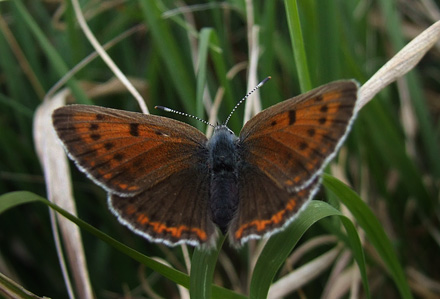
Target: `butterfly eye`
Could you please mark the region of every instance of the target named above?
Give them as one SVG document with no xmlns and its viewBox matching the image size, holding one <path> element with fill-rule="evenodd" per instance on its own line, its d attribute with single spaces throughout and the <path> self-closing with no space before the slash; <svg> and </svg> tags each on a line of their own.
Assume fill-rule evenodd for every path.
<svg viewBox="0 0 440 299">
<path fill-rule="evenodd" d="M 234 132 L 225 125 L 222 125 L 222 127 L 226 129 L 227 132 L 231 135 L 235 135 Z"/>
</svg>

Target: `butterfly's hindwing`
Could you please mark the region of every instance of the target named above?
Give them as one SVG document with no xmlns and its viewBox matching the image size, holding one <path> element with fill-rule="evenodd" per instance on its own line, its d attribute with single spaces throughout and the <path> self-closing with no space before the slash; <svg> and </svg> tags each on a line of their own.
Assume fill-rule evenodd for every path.
<svg viewBox="0 0 440 299">
<path fill-rule="evenodd" d="M 290 192 L 285 189 L 281 188 L 271 180 L 255 166 L 244 163 L 239 168 L 239 203 L 237 211 L 237 215 L 233 220 L 229 228 L 229 238 L 232 244 L 238 246 L 242 245 L 250 239 L 257 239 L 262 237 L 271 235 L 280 230 L 290 223 L 294 218 L 306 205 L 316 192 L 319 186 L 320 177 L 316 177 L 312 183 L 307 187 L 297 192 L 294 191 Z"/>
<path fill-rule="evenodd" d="M 111 209 L 121 222 L 137 233 L 154 242 L 160 242 L 172 246 L 185 243 L 195 246 L 202 245 L 212 247 L 215 243 L 217 234 L 215 226 L 211 220 L 208 212 L 209 192 L 209 173 L 205 166 L 191 167 L 174 173 L 165 180 L 132 197 L 121 197 L 117 195 L 110 195 L 109 202 Z"/>
</svg>

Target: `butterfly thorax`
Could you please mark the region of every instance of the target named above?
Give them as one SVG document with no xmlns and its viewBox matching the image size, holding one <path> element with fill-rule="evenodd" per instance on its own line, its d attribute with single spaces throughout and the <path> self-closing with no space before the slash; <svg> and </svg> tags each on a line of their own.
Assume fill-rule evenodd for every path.
<svg viewBox="0 0 440 299">
<path fill-rule="evenodd" d="M 237 151 L 236 144 L 237 138 L 232 131 L 225 126 L 217 126 L 212 137 L 208 142 L 207 146 L 209 150 L 209 166 L 211 178 L 210 191 L 210 208 L 212 221 L 217 224 L 223 233 L 227 232 L 227 228 L 236 211 L 238 203 L 238 188 Z"/>
</svg>

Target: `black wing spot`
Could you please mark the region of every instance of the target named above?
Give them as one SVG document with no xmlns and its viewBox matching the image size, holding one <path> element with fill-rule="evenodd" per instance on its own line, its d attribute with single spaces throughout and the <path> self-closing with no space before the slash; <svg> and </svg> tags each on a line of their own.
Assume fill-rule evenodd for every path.
<svg viewBox="0 0 440 299">
<path fill-rule="evenodd" d="M 95 118 L 97 119 L 95 120 L 102 120 L 106 117 L 102 114 L 96 114 Z"/>
<path fill-rule="evenodd" d="M 116 153 L 113 157 L 114 159 L 118 161 L 122 161 L 124 159 L 124 155 L 120 153 Z"/>
<path fill-rule="evenodd" d="M 327 118 L 326 117 L 322 117 L 318 119 L 318 121 L 322 126 L 327 120 Z"/>
<path fill-rule="evenodd" d="M 91 124 L 89 128 L 91 130 L 95 130 L 99 129 L 99 125 L 97 124 Z"/>
<path fill-rule="evenodd" d="M 299 144 L 299 148 L 301 151 L 306 149 L 307 147 L 308 149 L 308 144 L 306 142 L 302 142 Z"/>
<path fill-rule="evenodd" d="M 92 139 L 95 141 L 99 140 L 100 138 L 101 140 L 101 135 L 99 134 L 91 134 L 90 137 Z"/>
<path fill-rule="evenodd" d="M 323 100 L 323 99 L 322 95 L 317 95 L 314 100 L 316 102 L 322 102 Z"/>
<path fill-rule="evenodd" d="M 315 133 L 315 129 L 312 128 L 307 130 L 307 134 L 311 137 L 313 137 L 314 136 L 316 132 Z"/>
<path fill-rule="evenodd" d="M 289 113 L 288 115 L 289 121 L 289 125 L 293 125 L 296 121 L 296 112 L 295 110 L 291 110 L 287 113 Z"/>
<path fill-rule="evenodd" d="M 130 135 L 135 136 L 135 137 L 139 136 L 139 124 L 135 123 L 131 123 L 130 126 Z"/>
<path fill-rule="evenodd" d="M 320 111 L 325 113 L 326 112 L 328 111 L 328 105 L 323 105 L 322 107 L 321 105 Z"/>
<path fill-rule="evenodd" d="M 114 146 L 114 144 L 110 142 L 108 142 L 104 144 L 105 149 L 108 150 L 112 149 Z"/>
</svg>

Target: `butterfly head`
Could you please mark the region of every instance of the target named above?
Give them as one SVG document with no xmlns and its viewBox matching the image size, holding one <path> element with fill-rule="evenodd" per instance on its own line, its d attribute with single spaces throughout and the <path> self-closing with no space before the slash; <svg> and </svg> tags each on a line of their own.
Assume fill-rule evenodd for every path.
<svg viewBox="0 0 440 299">
<path fill-rule="evenodd" d="M 235 136 L 234 132 L 225 125 L 226 124 L 223 124 L 215 126 L 214 130 L 214 134 L 224 134 L 228 135 Z"/>
<path fill-rule="evenodd" d="M 208 142 L 208 148 L 212 148 L 216 146 L 215 145 L 224 143 L 233 145 L 235 141 L 239 138 L 235 135 L 233 131 L 229 129 L 226 125 L 219 125 L 214 128 L 214 131 L 213 135 Z"/>
</svg>

